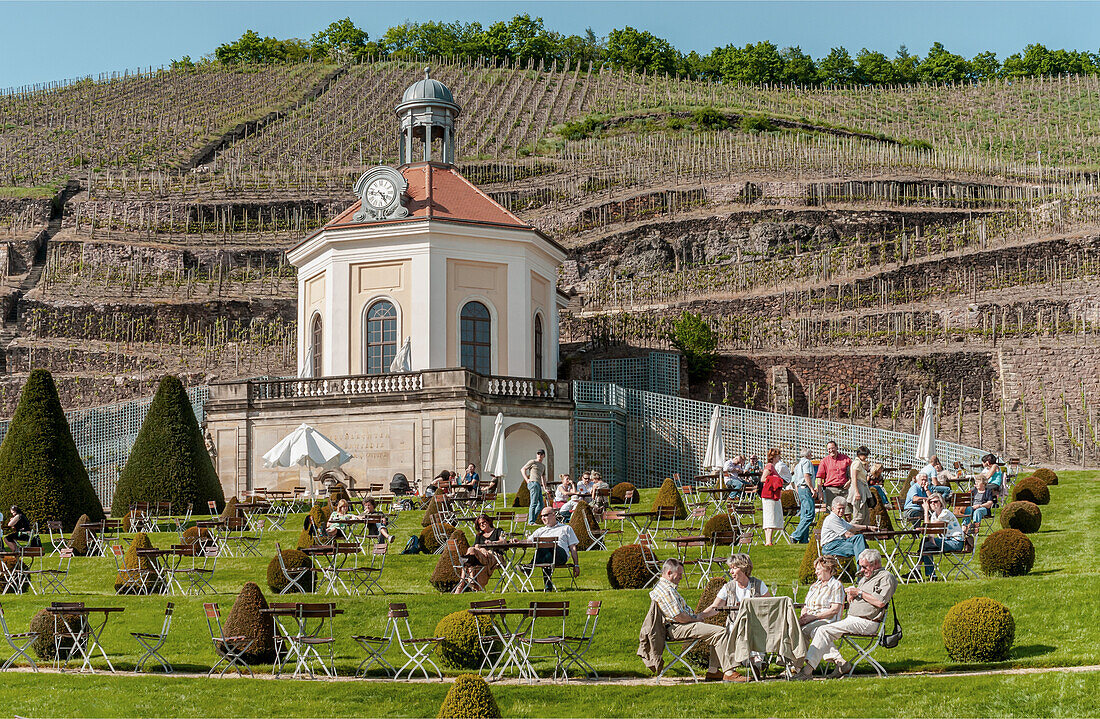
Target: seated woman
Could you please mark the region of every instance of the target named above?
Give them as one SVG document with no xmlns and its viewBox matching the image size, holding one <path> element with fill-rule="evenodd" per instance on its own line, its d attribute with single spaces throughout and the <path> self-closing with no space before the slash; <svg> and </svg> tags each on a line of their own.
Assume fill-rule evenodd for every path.
<svg viewBox="0 0 1100 719">
<path fill-rule="evenodd" d="M 8 521 L 4 526 L 4 542 L 8 549 L 13 552 L 19 552 L 19 542 L 28 542 L 31 538 L 31 525 L 21 509 L 17 504 L 10 507 L 10 517 Z"/>
<path fill-rule="evenodd" d="M 840 570 L 840 564 L 836 557 L 825 554 L 814 561 L 816 581 L 809 589 L 799 619 L 800 629 L 808 641 L 812 641 L 814 634 L 820 627 L 840 619 L 845 599 L 844 587 L 837 576 Z M 823 657 L 839 663 L 844 659 L 839 652 L 832 652 L 830 656 Z"/>
<path fill-rule="evenodd" d="M 494 526 L 492 519 L 485 514 L 481 514 L 475 521 L 475 544 L 468 549 L 463 558 L 463 565 L 459 582 L 454 591 L 457 594 L 465 591 L 468 586 L 475 591 L 483 591 L 494 570 L 499 564 L 503 550 L 486 546 L 489 542 L 500 542 L 506 537 L 500 528 Z"/>
<path fill-rule="evenodd" d="M 391 535 L 388 531 L 388 517 L 384 514 L 378 512 L 376 503 L 374 499 L 369 497 L 364 500 L 364 517 L 370 519 L 376 519 L 379 521 L 372 521 L 367 523 L 367 535 L 373 537 L 379 537 L 380 543 L 389 544 L 391 540 Z M 372 518 L 371 515 L 378 515 Z"/>
<path fill-rule="evenodd" d="M 979 474 L 985 478 L 988 485 L 995 495 L 999 495 L 1003 493 L 1003 474 L 997 462 L 996 456 L 990 453 L 982 457 L 983 469 Z"/>
<path fill-rule="evenodd" d="M 349 535 L 347 525 L 343 523 L 343 520 L 359 518 L 350 513 L 350 505 L 347 499 L 341 498 L 338 502 L 335 510 L 329 517 L 326 523 L 325 534 L 329 537 L 337 539 L 345 539 Z"/>
<path fill-rule="evenodd" d="M 603 511 L 606 510 L 609 502 L 609 496 L 602 493 L 601 490 L 610 490 L 609 484 L 603 480 L 599 472 L 591 472 L 592 490 L 592 503 L 593 511 L 598 515 L 602 515 Z"/>
<path fill-rule="evenodd" d="M 924 566 L 925 573 L 928 578 L 934 578 L 935 572 L 935 566 L 931 555 L 940 552 L 960 552 L 964 546 L 964 536 L 963 531 L 955 515 L 945 507 L 944 499 L 937 494 L 932 494 L 925 505 L 926 509 L 925 523 L 934 522 L 947 524 L 943 537 L 928 537 L 923 540 L 921 552 L 921 562 Z"/>
<path fill-rule="evenodd" d="M 553 509 L 559 509 L 577 493 L 577 488 L 570 478 L 568 474 L 562 474 L 560 483 L 555 490 L 553 505 Z"/>
<path fill-rule="evenodd" d="M 971 505 L 964 510 L 963 524 L 968 524 L 972 522 L 979 522 L 990 514 L 994 505 L 995 491 L 988 483 L 984 474 L 980 473 L 975 476 L 975 486 L 971 494 Z"/>
<path fill-rule="evenodd" d="M 715 599 L 707 610 L 709 612 L 722 608 L 737 609 L 745 599 L 753 597 L 767 597 L 771 596 L 768 588 L 763 581 L 751 575 L 753 567 L 752 561 L 748 554 L 733 554 L 727 561 L 727 567 L 732 580 L 726 583 L 719 591 Z M 763 657 L 761 653 L 753 652 L 753 660 L 757 661 Z M 727 618 L 732 619 L 734 614 L 730 613 Z"/>
</svg>

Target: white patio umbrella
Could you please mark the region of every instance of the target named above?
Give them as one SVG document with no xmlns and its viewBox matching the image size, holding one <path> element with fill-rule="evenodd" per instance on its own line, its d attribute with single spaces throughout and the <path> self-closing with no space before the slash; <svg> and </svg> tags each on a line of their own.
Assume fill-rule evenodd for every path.
<svg viewBox="0 0 1100 719">
<path fill-rule="evenodd" d="M 720 473 L 726 462 L 721 422 L 721 412 L 719 407 L 715 407 L 711 416 L 703 464 L 704 468 L 715 469 Z"/>
<path fill-rule="evenodd" d="M 311 345 L 307 350 L 305 356 L 301 372 L 298 377 L 304 379 L 314 377 L 313 356 L 313 346 Z"/>
<path fill-rule="evenodd" d="M 505 453 L 503 420 L 503 413 L 498 413 L 494 426 L 494 431 L 484 469 L 492 476 L 498 478 L 505 477 L 507 472 Z M 504 487 L 498 487 L 498 491 L 503 491 Z"/>
<path fill-rule="evenodd" d="M 276 444 L 263 458 L 266 467 L 275 467 L 288 468 L 304 466 L 308 469 L 310 481 L 310 494 L 314 494 L 314 483 L 313 470 L 317 468 L 326 470 L 338 467 L 350 460 L 352 456 L 318 431 L 308 425 L 303 423 Z"/>
<path fill-rule="evenodd" d="M 916 455 L 919 459 L 928 460 L 931 456 L 935 454 L 935 424 L 933 412 L 933 401 L 931 397 L 927 395 L 924 406 L 924 410 L 918 442 L 917 446 Z"/>
<path fill-rule="evenodd" d="M 400 349 L 396 354 L 389 367 L 390 372 L 402 373 L 411 371 L 411 335 L 405 341 Z"/>
</svg>

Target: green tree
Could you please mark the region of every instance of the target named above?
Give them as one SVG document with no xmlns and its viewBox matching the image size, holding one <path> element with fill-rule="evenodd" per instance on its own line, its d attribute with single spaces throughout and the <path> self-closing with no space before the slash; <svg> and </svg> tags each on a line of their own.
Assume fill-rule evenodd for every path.
<svg viewBox="0 0 1100 719">
<path fill-rule="evenodd" d="M 680 54 L 669 42 L 646 31 L 640 31 L 632 27 L 628 26 L 622 29 L 613 30 L 609 33 L 606 46 L 606 59 L 612 64 L 618 67 L 653 74 L 675 74 L 680 64 Z"/>
<path fill-rule="evenodd" d="M 898 82 L 898 73 L 892 62 L 881 52 L 873 52 L 864 47 L 856 56 L 856 78 L 858 82 L 870 84 L 893 84 Z"/>
<path fill-rule="evenodd" d="M 722 79 L 726 82 L 751 84 L 778 83 L 784 80 L 784 61 L 775 45 L 769 42 L 761 42 L 754 44 L 747 44 L 743 49 L 730 45 L 725 50 L 721 66 Z"/>
<path fill-rule="evenodd" d="M 975 55 L 970 62 L 974 78 L 983 80 L 995 78 L 999 75 L 1001 68 L 1001 63 L 997 58 L 995 53 L 986 51 Z"/>
<path fill-rule="evenodd" d="M 30 373 L 0 449 L 0 506 L 20 505 L 31 522 L 60 521 L 67 527 L 73 527 L 82 514 L 87 514 L 91 521 L 104 519 L 103 507 L 93 488 L 74 441 L 52 377 L 48 371 L 39 369 Z"/>
<path fill-rule="evenodd" d="M 847 50 L 843 47 L 831 48 L 829 55 L 817 62 L 818 73 L 821 83 L 827 85 L 842 85 L 854 83 L 856 76 L 856 66 Z"/>
<path fill-rule="evenodd" d="M 920 79 L 924 82 L 956 82 L 968 79 L 971 75 L 972 70 L 968 61 L 961 56 L 947 51 L 941 43 L 935 42 L 929 50 L 928 54 L 920 64 L 918 70 Z"/>
<path fill-rule="evenodd" d="M 713 372 L 717 356 L 717 338 L 713 331 L 700 314 L 694 314 L 686 311 L 674 323 L 670 339 L 671 343 L 682 352 L 686 360 L 689 381 L 694 384 L 704 380 Z"/>
<path fill-rule="evenodd" d="M 920 63 L 920 57 L 910 54 L 905 45 L 901 45 L 897 51 L 893 63 L 898 81 L 903 84 L 909 84 L 918 82 L 919 78 L 918 68 Z"/>
<path fill-rule="evenodd" d="M 798 85 L 812 85 L 817 83 L 817 67 L 812 57 L 798 46 L 784 48 L 781 54 L 784 63 L 782 81 L 789 84 Z"/>
<path fill-rule="evenodd" d="M 191 503 L 195 507 L 205 507 L 210 500 L 216 501 L 219 508 L 224 506 L 224 495 L 185 389 L 179 379 L 173 376 L 166 376 L 161 381 L 118 482 L 112 505 L 112 514 L 117 517 L 125 515 L 131 503 L 139 501 L 156 502 L 171 502 L 179 508 Z"/>
<path fill-rule="evenodd" d="M 366 48 L 369 37 L 367 32 L 356 26 L 349 16 L 332 23 L 325 29 L 314 34 L 310 40 L 310 48 L 318 57 L 328 57 L 339 62 L 346 62 L 361 57 Z"/>
</svg>

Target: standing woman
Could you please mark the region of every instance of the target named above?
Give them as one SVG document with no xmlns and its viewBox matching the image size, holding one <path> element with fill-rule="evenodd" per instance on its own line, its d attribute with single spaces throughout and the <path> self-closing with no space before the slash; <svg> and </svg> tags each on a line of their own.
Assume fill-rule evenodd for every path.
<svg viewBox="0 0 1100 719">
<path fill-rule="evenodd" d="M 852 509 L 852 524 L 869 524 L 868 501 L 870 490 L 868 482 L 868 468 L 869 450 L 866 446 L 862 446 L 857 449 L 856 458 L 849 467 L 849 483 L 847 500 Z"/>
<path fill-rule="evenodd" d="M 783 478 L 776 470 L 774 463 L 782 457 L 779 448 L 770 448 L 767 454 L 767 463 L 764 468 L 761 477 L 761 487 L 760 494 L 763 501 L 763 525 L 765 537 L 765 546 L 773 546 L 772 536 L 775 531 L 783 529 L 783 516 L 781 500 L 781 495 L 784 482 Z"/>
</svg>

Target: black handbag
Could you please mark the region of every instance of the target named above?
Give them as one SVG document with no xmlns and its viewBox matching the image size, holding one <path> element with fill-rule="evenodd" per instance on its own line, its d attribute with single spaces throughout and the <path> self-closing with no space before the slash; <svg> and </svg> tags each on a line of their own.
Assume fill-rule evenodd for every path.
<svg viewBox="0 0 1100 719">
<path fill-rule="evenodd" d="M 899 644 L 903 635 L 903 631 L 897 616 L 896 609 L 891 601 L 891 607 L 894 625 L 892 631 L 888 634 L 884 635 L 880 643 L 884 648 L 896 648 Z"/>
</svg>

